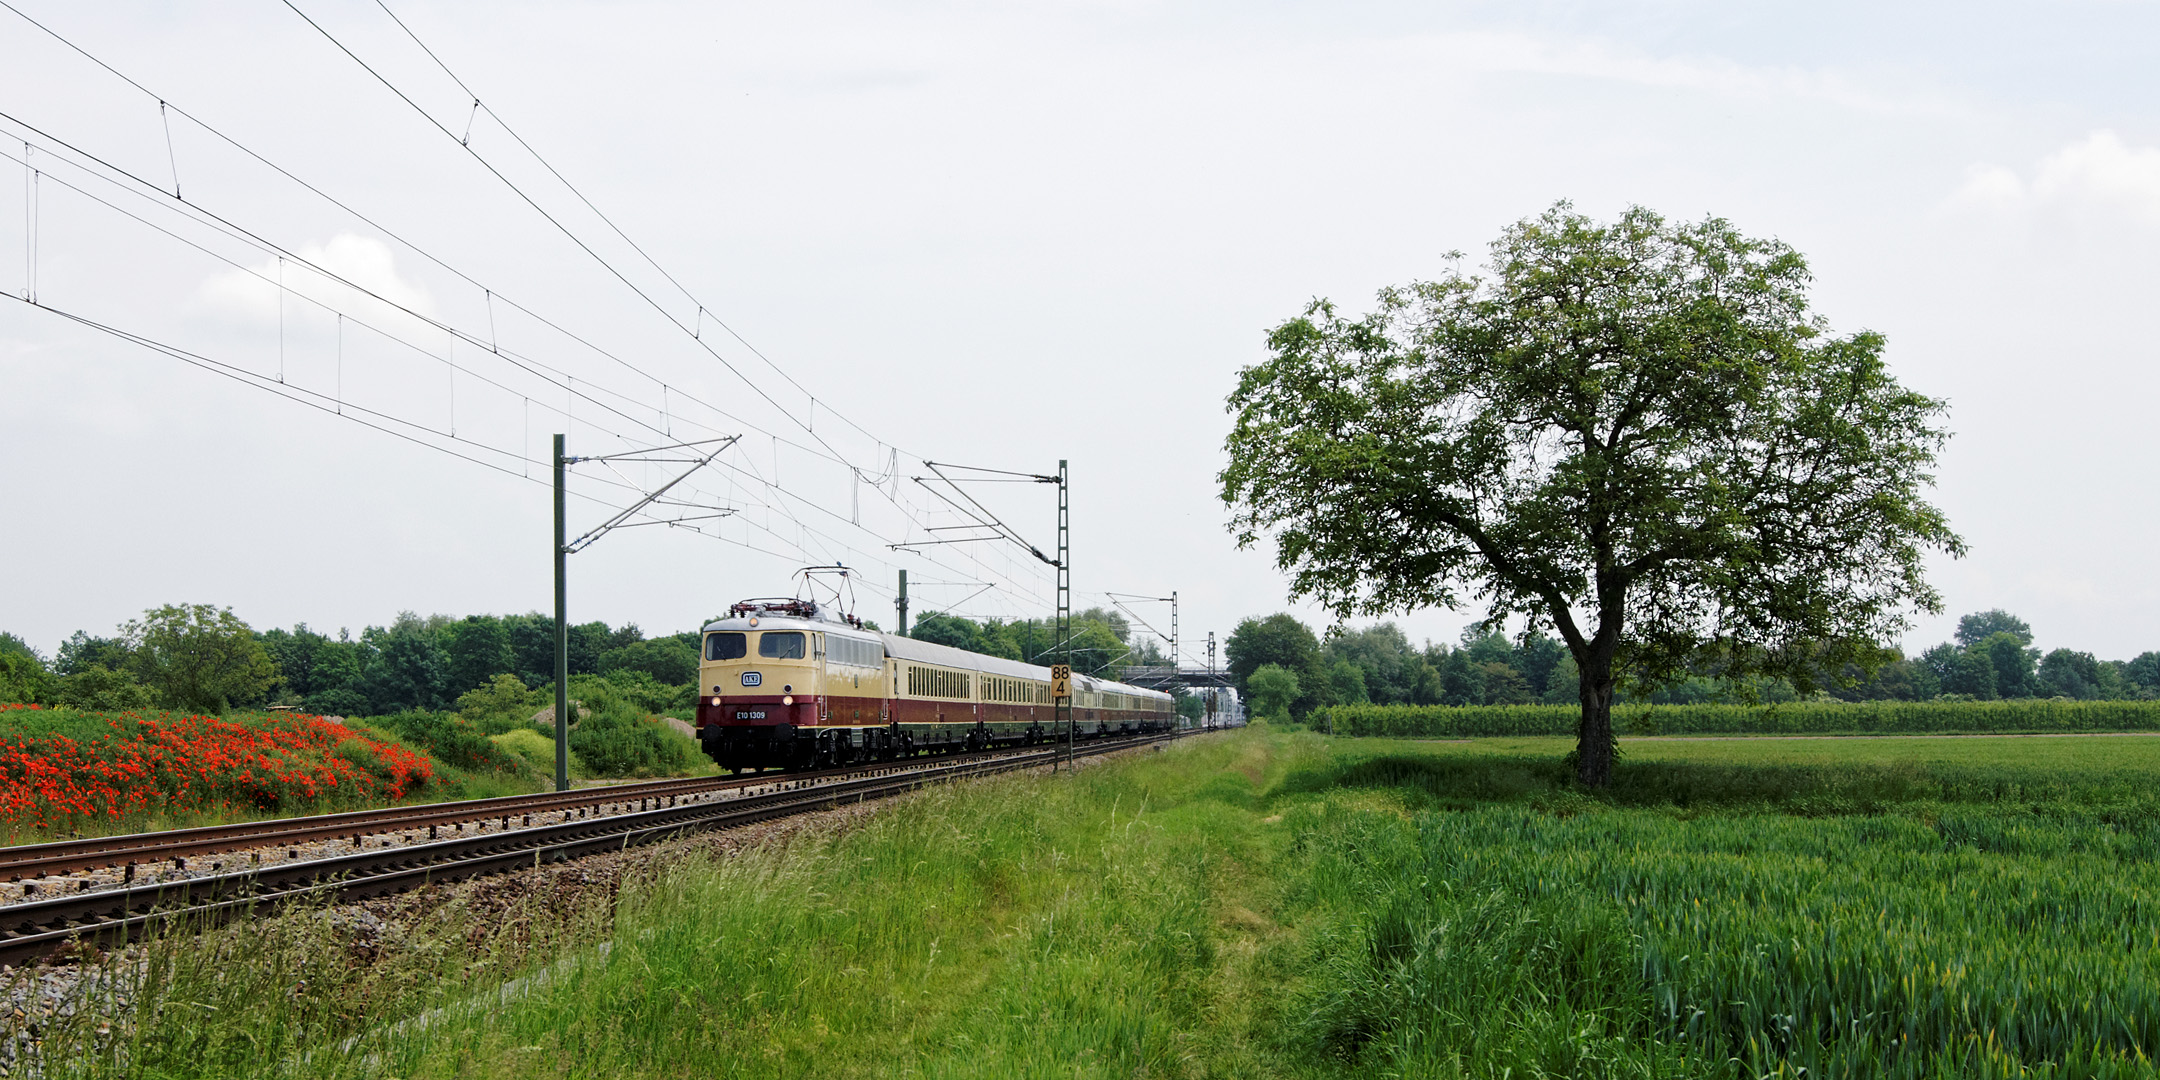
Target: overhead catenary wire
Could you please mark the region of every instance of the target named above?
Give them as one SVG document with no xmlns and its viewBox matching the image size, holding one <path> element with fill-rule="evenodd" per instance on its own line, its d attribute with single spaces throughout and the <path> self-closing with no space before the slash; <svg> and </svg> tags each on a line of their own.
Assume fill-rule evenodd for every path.
<svg viewBox="0 0 2160 1080">
<path fill-rule="evenodd" d="M 42 310 L 116 338 L 145 347 L 210 372 L 354 422 L 358 424 L 521 479 L 532 480 L 528 466 L 541 463 L 524 454 L 510 455 L 498 449 L 457 437 L 453 432 L 433 428 L 342 400 L 342 396 L 329 397 L 148 337 L 82 314 L 40 303 L 31 303 Z M 691 527 L 690 531 L 781 559 L 802 559 L 806 551 L 787 552 Z M 517 459 L 521 467 L 515 473 L 502 463 L 435 442 L 430 438 L 451 440 L 476 450 Z M 595 480 L 631 493 L 642 490 L 624 477 L 615 481 Z M 578 498 L 609 509 L 621 509 L 602 500 L 579 494 Z M 683 526 L 687 518 L 647 522 Z M 769 529 L 760 529 L 775 539 L 786 539 Z M 810 534 L 826 540 L 833 539 L 811 529 Z M 340 331 L 348 316 L 337 315 Z"/>
<path fill-rule="evenodd" d="M 132 173 L 49 134 L 38 130 L 17 118 L 9 117 L 12 121 L 36 133 L 38 137 L 56 143 L 91 164 L 84 167 L 86 172 L 108 183 L 119 183 L 124 190 L 133 190 L 138 197 L 150 191 L 167 200 L 164 205 L 181 212 L 183 217 L 195 225 L 211 228 L 229 238 L 249 245 L 271 256 L 282 270 L 284 262 L 290 262 L 320 276 L 322 280 L 335 283 L 373 301 L 384 304 L 406 316 L 423 320 L 439 327 L 450 335 L 452 341 L 460 337 L 478 346 L 481 351 L 491 356 L 500 357 L 518 370 L 521 376 L 535 379 L 561 390 L 564 396 L 565 406 L 555 410 L 568 418 L 574 414 L 588 426 L 593 426 L 594 416 L 611 415 L 635 428 L 664 435 L 673 433 L 678 423 L 687 423 L 692 430 L 714 431 L 718 429 L 711 424 L 686 417 L 674 404 L 677 399 L 725 422 L 743 419 L 673 385 L 669 380 L 661 378 L 633 364 L 588 338 L 578 334 L 545 315 L 510 298 L 503 297 L 498 289 L 482 284 L 468 274 L 355 208 L 243 144 L 201 119 L 190 114 L 183 108 L 152 92 L 145 86 L 25 14 L 11 3 L 0 0 L 0 4 L 102 69 L 145 95 L 160 106 L 161 128 L 168 144 L 168 165 L 174 182 L 169 193 L 163 185 Z M 176 115 L 284 179 L 295 184 L 408 250 L 415 252 L 428 262 L 474 287 L 480 292 L 488 314 L 488 324 L 484 338 L 476 334 L 466 332 L 448 323 L 433 319 L 355 282 L 346 279 L 328 267 L 271 241 L 198 203 L 185 197 L 177 176 L 175 140 L 170 130 L 172 115 Z M 633 374 L 640 376 L 660 388 L 661 400 L 655 414 L 657 422 L 640 417 L 625 409 L 635 400 L 613 388 L 582 379 L 536 356 L 521 354 L 504 346 L 494 320 L 494 305 L 497 300 L 502 300 L 508 310 L 516 311 L 550 331 Z M 758 475 L 760 471 L 754 462 L 746 460 L 731 470 L 749 478 L 764 494 L 762 501 L 793 520 L 799 534 L 791 540 L 769 528 L 761 531 L 783 542 L 784 546 L 800 548 L 805 544 L 815 545 L 830 551 L 844 551 L 869 556 L 872 562 L 891 566 L 896 565 L 859 546 L 855 543 L 833 535 L 823 530 L 811 528 L 800 516 L 804 513 L 813 511 L 823 515 L 840 519 L 853 528 L 875 535 L 861 519 L 859 503 L 847 513 L 836 513 L 815 499 L 805 497 L 779 484 L 776 476 L 771 482 Z M 458 362 L 453 353 L 450 357 L 437 356 L 430 350 L 419 346 L 346 311 L 339 310 L 288 285 L 279 289 L 280 303 L 282 307 L 284 293 L 292 292 L 303 300 L 325 310 L 332 315 L 336 323 L 336 370 L 327 403 L 333 414 L 345 411 L 349 404 L 345 392 L 344 322 L 349 319 L 372 331 L 376 332 L 445 363 L 453 380 L 457 371 L 463 371 L 517 398 L 517 406 L 522 414 L 527 415 L 528 435 L 521 442 L 521 450 L 511 457 L 516 458 L 518 474 L 527 479 L 534 461 L 529 454 L 529 411 L 534 398 L 531 391 L 520 391 L 476 372 L 470 365 Z M 922 511 L 899 497 L 899 490 L 885 487 L 886 482 L 898 476 L 898 458 L 903 451 L 881 440 L 876 440 L 881 455 L 890 454 L 893 460 L 889 462 L 882 462 L 883 468 L 878 470 L 867 469 L 848 460 L 846 456 L 813 429 L 814 420 L 806 416 L 798 418 L 793 411 L 780 410 L 811 436 L 811 441 L 806 443 L 771 432 L 776 447 L 785 447 L 791 451 L 804 453 L 848 468 L 855 484 L 868 480 L 877 489 L 881 500 L 889 504 L 913 528 L 921 528 L 930 525 L 922 516 Z M 26 203 L 26 230 L 30 233 L 31 241 L 26 247 L 26 271 L 25 298 L 34 298 L 36 293 L 35 271 L 36 257 L 37 181 L 43 172 L 28 165 L 32 152 L 30 141 L 26 139 L 24 159 L 32 180 Z M 168 236 L 189 243 L 193 243 L 170 229 L 158 225 L 140 214 L 129 213 L 109 200 L 99 199 L 103 203 Z M 795 388 L 804 392 L 813 402 L 817 400 L 790 375 L 744 340 L 742 344 L 768 365 L 773 367 Z M 679 320 L 670 319 L 695 338 L 702 340 L 702 322 L 712 314 L 701 303 L 696 326 L 682 327 Z M 825 411 L 828 415 L 844 420 L 848 426 L 868 436 L 867 430 L 826 403 Z M 716 357 L 740 378 L 752 385 L 768 402 L 773 400 L 723 357 Z M 999 588 L 1001 592 L 1030 581 L 1032 576 L 1023 571 L 1006 586 Z M 257 271 L 228 258 L 222 260 L 228 265 L 259 278 L 263 276 Z M 610 431 L 603 425 L 594 428 L 612 439 L 628 439 L 627 433 L 618 430 Z M 942 562 L 924 553 L 914 553 L 912 557 L 932 566 L 944 566 Z M 519 136 L 510 132 L 537 160 L 540 156 Z M 580 401 L 587 402 L 596 412 L 588 413 L 576 404 Z M 558 171 L 541 159 L 551 172 L 569 186 Z M 409 421 L 399 419 L 394 422 L 422 430 L 424 426 L 411 425 Z M 453 430 L 425 436 L 435 438 L 447 437 Z M 762 425 L 743 423 L 742 427 L 759 431 Z M 1020 567 L 1014 567 L 1008 562 L 1006 570 L 1000 572 L 1008 575 Z M 759 545 L 756 549 L 787 557 L 784 553 L 774 552 Z M 584 202 L 590 205 L 592 201 L 579 192 L 574 192 Z M 497 123 L 503 122 L 492 110 L 486 110 Z M 621 232 L 613 221 L 609 219 L 608 228 Z M 664 314 L 668 314 L 647 296 L 647 300 Z M 197 249 L 216 255 L 199 244 L 193 244 Z M 650 258 L 641 247 L 639 253 L 641 257 Z M 742 340 L 731 328 L 727 328 L 729 333 Z M 716 318 L 715 323 L 725 326 L 724 322 Z M 491 447 L 488 453 L 500 453 Z M 554 408 L 547 405 L 543 399 L 543 408 Z M 806 554 L 804 550 L 798 550 L 797 555 Z M 751 546 L 747 541 L 735 541 Z M 555 222 L 558 228 L 562 227 L 561 222 Z M 672 284 L 679 284 L 670 276 Z M 130 189 L 130 184 L 141 190 Z M 654 263 L 664 274 L 665 270 Z M 745 525 L 755 524 L 745 520 Z M 594 213 L 600 213 L 595 205 Z M 975 561 L 981 562 L 979 555 Z M 641 401 L 639 407 L 645 407 Z M 409 438 L 414 436 L 400 435 Z"/>
<path fill-rule="evenodd" d="M 627 288 L 745 383 L 752 391 L 791 420 L 831 454 L 831 459 L 867 477 L 868 472 L 854 465 L 816 431 L 811 420 L 796 417 L 701 337 L 701 324 L 711 311 L 501 118 L 483 103 L 479 107 L 490 114 L 519 145 L 690 301 L 696 306 L 695 325 L 686 325 L 530 195 L 465 140 L 459 140 L 462 149 Z M 286 6 L 340 51 L 445 136 L 457 139 L 445 126 L 401 88 L 365 60 L 291 0 L 284 0 Z M 466 95 L 478 102 L 480 97 L 384 3 L 378 5 Z M 713 320 L 808 399 L 813 417 L 818 398 L 715 315 Z M 862 434 L 877 439 L 872 433 L 827 404 L 827 409 Z"/>
<path fill-rule="evenodd" d="M 258 374 L 76 312 L 2 293 L 18 303 L 24 303 L 76 324 L 159 353 L 240 384 L 272 394 L 396 438 L 516 478 L 544 486 L 551 483 L 510 469 L 505 465 L 414 434 L 412 428 L 439 437 L 442 433 L 348 403 L 344 412 L 338 412 L 319 395 L 289 384 L 279 384 Z M 665 524 L 784 560 L 800 554 L 764 548 L 687 525 L 681 520 L 652 520 L 646 524 Z M 569 496 L 607 510 L 621 511 L 624 507 L 572 490 Z M 634 485 L 596 479 L 599 483 L 631 492 L 641 491 Z"/>
<path fill-rule="evenodd" d="M 763 431 L 761 426 L 671 387 L 667 381 L 657 377 L 540 313 L 500 294 L 401 234 L 303 179 L 182 108 L 167 101 L 139 82 L 13 6 L 0 0 L 0 4 L 70 49 L 145 95 L 247 157 L 316 196 L 459 279 L 480 289 L 492 315 L 493 300 L 499 299 L 539 324 L 601 357 L 658 385 L 665 395 L 672 392 L 720 417 L 732 427 Z M 599 404 L 594 394 L 603 394 L 626 402 L 630 399 L 608 388 L 587 383 L 589 390 L 580 391 L 575 377 L 536 358 L 515 356 L 500 346 L 499 337 L 491 326 L 485 347 L 491 352 L 510 356 L 531 368 L 537 368 L 558 380 L 572 404 L 580 397 Z M 898 476 L 897 456 L 901 451 L 879 440 L 880 447 L 892 454 L 895 460 L 888 463 L 883 475 L 876 475 L 846 460 L 827 444 L 819 446 L 806 445 L 772 432 L 776 447 L 783 446 L 840 464 L 850 469 L 853 475 L 879 485 Z M 917 511 L 898 498 L 898 492 L 878 486 L 879 496 L 911 522 L 918 526 L 922 523 Z M 196 213 L 215 220 L 222 220 L 206 209 L 176 196 L 175 200 Z M 663 401 L 662 412 L 664 426 L 670 426 L 679 416 Z M 163 192 L 155 185 L 116 168 L 112 170 L 152 190 Z M 265 250 L 283 251 L 285 257 L 292 258 L 296 254 L 270 244 Z M 860 425 L 842 415 L 851 427 L 863 432 Z M 224 225 L 233 232 L 244 232 L 225 220 Z M 793 516 L 795 508 L 783 505 L 782 512 Z M 919 558 L 936 565 L 937 561 L 917 552 Z M 575 410 L 563 410 L 563 415 L 569 419 Z M 708 425 L 699 425 L 708 431 L 720 430 Z M 848 550 L 867 553 L 849 544 Z M 335 276 L 325 272 L 325 276 L 335 280 Z M 478 340 L 472 335 L 464 335 L 470 340 Z M 769 365 L 771 360 L 758 353 Z M 804 500 L 807 505 L 815 505 L 814 501 Z M 693 328 L 693 334 L 699 334 L 699 328 Z M 827 412 L 834 412 L 828 403 Z M 756 352 L 746 341 L 745 346 Z M 529 395 L 521 395 L 529 402 Z"/>
<path fill-rule="evenodd" d="M 491 300 L 500 299 L 515 310 L 599 356 L 659 385 L 668 385 L 631 362 L 536 311 L 493 290 L 400 233 L 281 166 L 176 104 L 172 105 L 149 88 L 6 1 L 0 0 L 0 5 L 60 43 L 153 100 L 245 156 L 304 189 L 444 271 L 483 291 Z M 689 399 L 735 425 L 763 431 L 761 427 L 691 395 Z M 138 176 L 78 149 L 78 153 L 161 194 L 162 189 Z M 173 199 L 203 214 L 211 213 L 197 203 L 181 198 L 176 190 Z M 822 456 L 824 450 L 789 442 L 790 447 Z M 836 455 L 830 459 L 837 464 L 849 464 Z"/>
<path fill-rule="evenodd" d="M 756 383 L 745 375 L 729 360 L 625 274 L 466 141 L 462 141 L 401 88 L 370 65 L 291 0 L 282 1 L 341 52 L 351 59 L 445 136 L 455 142 L 545 220 L 663 318 L 685 333 L 708 354 L 727 368 L 764 401 L 782 414 L 794 419 L 793 413 Z M 798 419 L 796 424 L 838 458 L 843 456 L 804 422 Z"/>
<path fill-rule="evenodd" d="M 400 313 L 455 336 L 469 337 L 460 330 L 343 276 L 300 253 L 287 249 L 190 202 L 175 200 L 195 214 L 183 215 L 275 258 L 281 268 L 286 261 L 295 262 L 327 280 L 395 309 Z M 55 176 L 54 182 L 279 289 L 282 294 L 290 291 L 281 280 L 272 281 L 256 271 L 75 184 Z M 142 186 L 147 181 L 0 109 L 0 118 Z M 576 390 L 575 386 L 556 382 L 551 375 L 527 369 L 528 373 L 562 388 L 627 421 L 643 424 L 618 408 Z M 522 359 L 515 354 L 490 349 L 491 353 L 523 366 Z M 87 174 L 117 185 L 111 177 L 86 168 Z M 397 339 L 424 354 L 431 355 L 425 348 Z M 355 322 L 378 329 L 355 316 L 346 315 Z M 0 157 L 12 160 L 12 155 L 0 150 Z M 307 300 L 329 309 L 319 301 L 303 296 Z M 120 184 L 122 191 L 132 190 Z"/>
<path fill-rule="evenodd" d="M 688 288 L 622 229 L 588 197 L 490 107 L 484 105 L 478 95 L 382 0 L 377 0 L 378 7 L 473 101 L 475 111 L 485 111 L 523 149 L 684 297 L 696 306 L 695 324 L 690 329 L 693 340 L 701 340 L 702 321 L 710 312 Z M 713 314 L 713 320 L 774 372 L 809 398 L 814 408 L 818 399 L 787 370 L 773 361 L 718 316 Z M 865 436 L 877 437 L 828 403 L 826 409 Z"/>
</svg>

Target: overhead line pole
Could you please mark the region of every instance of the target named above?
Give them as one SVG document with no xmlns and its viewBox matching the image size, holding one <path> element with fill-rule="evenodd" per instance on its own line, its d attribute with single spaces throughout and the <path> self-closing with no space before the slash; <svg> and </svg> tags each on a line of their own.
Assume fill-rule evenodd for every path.
<svg viewBox="0 0 2160 1080">
<path fill-rule="evenodd" d="M 567 557 L 589 546 L 611 530 L 631 524 L 628 519 L 661 499 L 664 494 L 694 472 L 708 464 L 740 437 L 731 436 L 604 456 L 581 458 L 565 456 L 565 435 L 553 434 L 553 557 L 555 608 L 555 725 L 556 791 L 569 790 L 567 770 L 569 729 L 567 587 Z M 608 461 L 612 460 L 687 463 L 692 467 L 572 543 L 566 536 L 566 467 L 580 461 Z M 697 458 L 652 458 L 639 455 L 719 443 L 711 452 Z M 720 513 L 711 516 L 724 516 L 733 511 L 711 506 Z M 669 501 L 667 505 L 690 507 L 694 504 Z"/>
<path fill-rule="evenodd" d="M 569 722 L 567 685 L 568 671 L 567 566 L 569 550 L 566 540 L 566 482 L 565 435 L 557 432 L 553 437 L 553 500 L 554 516 L 553 554 L 555 610 L 555 656 L 553 717 L 555 722 L 555 786 L 557 791 L 569 790 L 567 771 Z"/>
<path fill-rule="evenodd" d="M 963 505 L 919 477 L 913 478 L 974 522 L 972 526 L 990 530 L 994 535 L 888 545 L 895 550 L 934 543 L 1004 540 L 1025 548 L 1036 558 L 1056 569 L 1056 636 L 1052 644 L 1059 661 L 1053 665 L 1053 747 L 1059 727 L 1063 727 L 1068 749 L 1066 764 L 1069 771 L 1076 761 L 1077 725 L 1070 694 L 1072 649 L 1069 513 L 1069 460 L 1060 458 L 1056 476 L 924 461 L 940 480 L 970 505 Z M 1055 483 L 1058 489 L 1058 530 L 1055 559 L 1028 542 L 960 487 L 960 482 L 978 482 L 976 477 L 963 477 L 957 481 L 945 472 L 948 467 L 1019 479 L 1005 482 Z M 1063 669 L 1066 695 L 1056 693 L 1059 669 Z"/>
<path fill-rule="evenodd" d="M 1057 591 L 1057 631 L 1061 649 L 1061 661 L 1069 672 L 1072 664 L 1070 595 L 1068 464 L 1067 459 L 1060 459 L 1056 482 L 1058 486 Z M 1066 729 L 1068 746 L 1067 771 L 1076 769 L 1076 719 L 1072 707 L 1072 699 L 1069 695 L 1057 700 L 1057 706 Z"/>
</svg>

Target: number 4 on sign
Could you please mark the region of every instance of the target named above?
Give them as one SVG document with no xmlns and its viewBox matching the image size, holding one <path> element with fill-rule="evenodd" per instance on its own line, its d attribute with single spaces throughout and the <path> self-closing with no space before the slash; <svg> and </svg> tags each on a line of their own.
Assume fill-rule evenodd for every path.
<svg viewBox="0 0 2160 1080">
<path fill-rule="evenodd" d="M 1069 664 L 1052 665 L 1052 693 L 1053 699 L 1063 699 L 1071 697 L 1071 669 Z"/>
</svg>

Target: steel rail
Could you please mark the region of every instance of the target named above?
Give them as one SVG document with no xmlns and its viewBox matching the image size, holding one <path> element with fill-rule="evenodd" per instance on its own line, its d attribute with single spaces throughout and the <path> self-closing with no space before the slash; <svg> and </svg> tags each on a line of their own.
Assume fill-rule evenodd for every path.
<svg viewBox="0 0 2160 1080">
<path fill-rule="evenodd" d="M 666 779 L 575 790 L 414 805 L 22 845 L 0 848 L 0 874 L 11 882 L 71 872 L 239 850 L 349 838 L 424 827 L 448 825 L 768 784 L 816 784 L 937 762 L 975 760 L 1015 752 L 1011 748 L 867 763 L 811 772 Z"/>
<path fill-rule="evenodd" d="M 808 787 L 796 787 L 714 803 L 689 803 L 630 813 L 457 838 L 172 881 L 64 895 L 0 908 L 0 963 L 17 964 L 47 959 L 77 940 L 115 943 L 136 938 L 155 926 L 215 925 L 233 918 L 267 914 L 286 903 L 313 897 L 347 900 L 404 891 L 416 886 L 540 866 L 717 828 L 728 828 L 909 792 L 931 784 L 1052 764 L 1067 752 L 1060 748 L 960 762 L 938 761 L 926 767 Z M 1183 737 L 1183 732 L 1098 742 L 1085 752 L 1092 756 Z"/>
</svg>

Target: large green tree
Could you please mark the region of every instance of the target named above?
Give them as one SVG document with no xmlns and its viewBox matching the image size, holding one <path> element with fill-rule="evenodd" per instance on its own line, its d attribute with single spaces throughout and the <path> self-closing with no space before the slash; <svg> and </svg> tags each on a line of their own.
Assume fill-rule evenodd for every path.
<svg viewBox="0 0 2160 1080">
<path fill-rule="evenodd" d="M 1286 612 L 1262 618 L 1248 618 L 1241 621 L 1224 640 L 1224 652 L 1229 673 L 1241 693 L 1251 696 L 1250 678 L 1264 665 L 1274 664 L 1297 676 L 1299 689 L 1290 707 L 1299 717 L 1326 703 L 1327 681 L 1318 638 L 1311 629 Z"/>
<path fill-rule="evenodd" d="M 1426 669 L 1423 658 L 1400 628 L 1392 623 L 1383 623 L 1360 631 L 1347 630 L 1330 636 L 1323 647 L 1323 654 L 1335 661 L 1353 664 L 1361 671 L 1363 688 L 1371 701 L 1382 704 L 1408 704 L 1415 701 L 1418 684 Z M 1330 683 L 1338 681 L 1330 665 Z"/>
<path fill-rule="evenodd" d="M 446 669 L 447 693 L 457 695 L 485 685 L 497 674 L 514 672 L 517 665 L 509 633 L 501 620 L 491 616 L 473 615 L 444 627 L 440 635 Z"/>
<path fill-rule="evenodd" d="M 366 655 L 359 643 L 346 640 L 343 631 L 337 640 L 309 629 L 303 622 L 290 630 L 275 628 L 260 635 L 260 639 L 278 666 L 287 693 L 304 701 L 324 692 L 346 687 L 358 681 L 363 672 Z"/>
<path fill-rule="evenodd" d="M 1576 772 L 1584 785 L 1608 784 L 1615 750 L 1610 709 L 1619 683 L 1659 684 L 1711 651 L 1730 677 L 1760 670 L 1806 681 L 1847 661 L 1873 662 L 1908 625 L 1908 609 L 1939 610 L 1939 597 L 1922 576 L 1924 554 L 1965 549 L 1924 495 L 1941 442 L 1943 403 L 1901 387 L 1883 364 L 1883 337 L 1869 331 L 1837 337 L 1808 309 L 1806 261 L 1782 242 L 1746 237 L 1720 218 L 1679 225 L 1638 207 L 1603 225 L 1561 205 L 1509 227 L 1493 245 L 1489 277 L 1451 269 L 1438 280 L 1383 291 L 1376 312 L 1353 320 L 1321 300 L 1268 335 L 1269 359 L 1243 371 L 1228 404 L 1235 417 L 1221 489 L 1241 545 L 1271 536 L 1294 595 L 1315 597 L 1342 617 L 1481 603 L 1492 626 L 1517 614 L 1551 625 L 1576 661 L 1581 712 Z"/>
<path fill-rule="evenodd" d="M 125 666 L 127 658 L 125 642 L 117 638 L 104 638 L 93 636 L 79 629 L 60 645 L 53 667 L 57 674 L 65 676 L 74 675 L 95 665 L 116 671 Z"/>
<path fill-rule="evenodd" d="M 1959 619 L 1955 635 L 1958 644 L 1963 647 L 1971 647 L 1998 633 L 2007 633 L 2017 638 L 2021 645 L 2030 646 L 2033 641 L 2033 634 L 2029 625 L 2022 619 L 2002 609 L 1992 609 L 1988 611 L 1968 614 Z"/>
<path fill-rule="evenodd" d="M 122 626 L 129 671 L 154 693 L 164 708 L 212 713 L 261 703 L 281 678 L 276 663 L 248 625 L 227 608 L 198 604 L 162 606 Z"/>
</svg>

